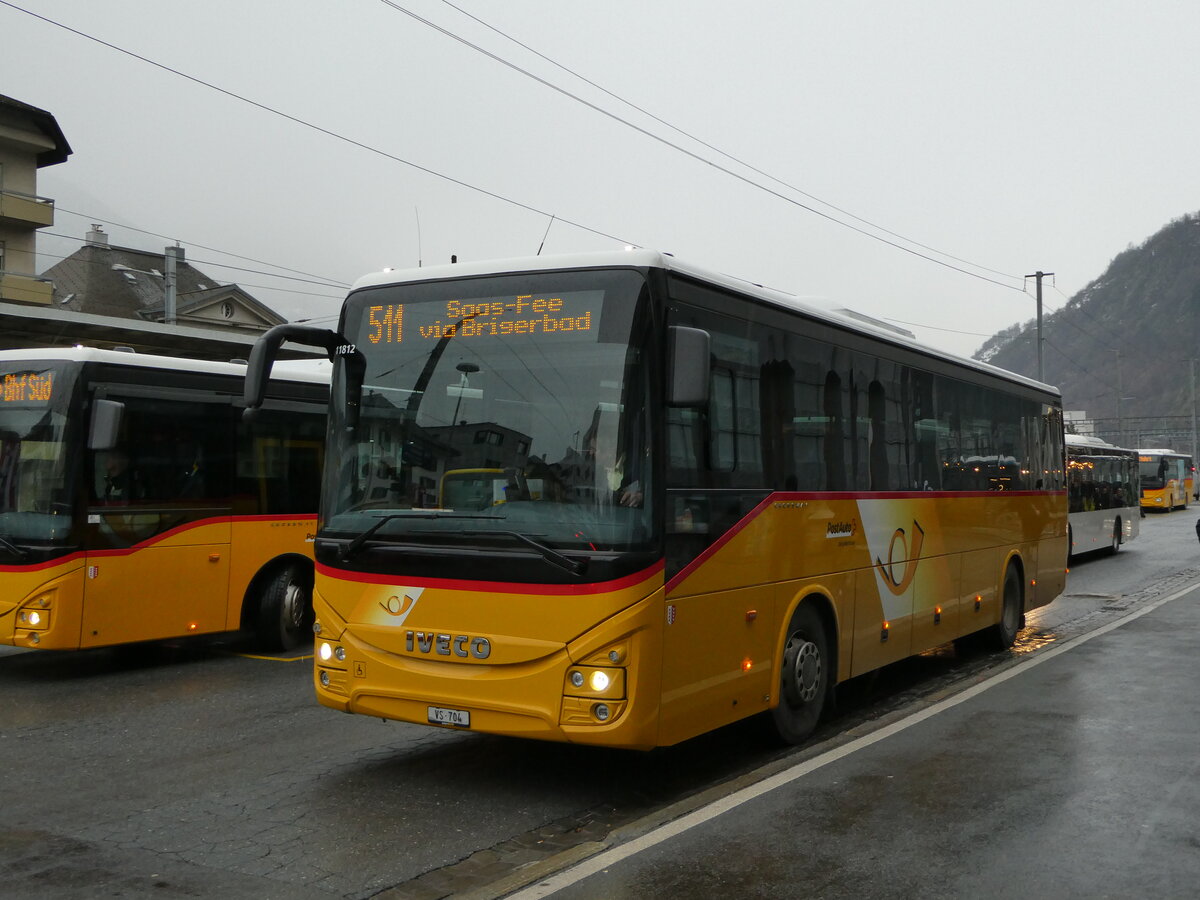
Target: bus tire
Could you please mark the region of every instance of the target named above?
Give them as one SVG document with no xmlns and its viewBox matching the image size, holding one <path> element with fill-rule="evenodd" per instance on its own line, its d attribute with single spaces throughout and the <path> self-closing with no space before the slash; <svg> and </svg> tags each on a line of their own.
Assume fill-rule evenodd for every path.
<svg viewBox="0 0 1200 900">
<path fill-rule="evenodd" d="M 1117 517 L 1114 524 L 1114 528 L 1111 543 L 1109 550 L 1110 555 L 1115 555 L 1120 549 L 1122 542 L 1123 532 L 1121 518 Z"/>
<path fill-rule="evenodd" d="M 829 651 L 828 636 L 821 616 L 812 604 L 801 604 L 793 614 L 784 639 L 778 704 L 772 711 L 775 729 L 782 740 L 790 744 L 799 744 L 810 736 L 823 714 L 829 693 L 832 658 Z"/>
<path fill-rule="evenodd" d="M 1010 564 L 1007 568 L 1003 584 L 1000 620 L 983 632 L 985 645 L 990 649 L 999 651 L 1009 649 L 1014 643 L 1023 619 L 1023 591 L 1022 580 L 1016 565 Z"/>
<path fill-rule="evenodd" d="M 294 649 L 311 640 L 314 617 L 312 607 L 312 576 L 299 563 L 291 562 L 278 568 L 265 583 L 260 596 L 255 623 L 255 629 L 258 645 L 266 651 L 286 651 Z"/>
</svg>

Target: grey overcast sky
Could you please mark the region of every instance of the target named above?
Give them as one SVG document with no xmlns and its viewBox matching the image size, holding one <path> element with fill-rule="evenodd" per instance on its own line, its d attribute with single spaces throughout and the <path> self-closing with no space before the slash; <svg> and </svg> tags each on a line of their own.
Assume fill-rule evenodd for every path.
<svg viewBox="0 0 1200 900">
<path fill-rule="evenodd" d="M 112 243 L 154 251 L 177 239 L 198 267 L 224 282 L 235 282 L 291 318 L 334 316 L 346 283 L 379 268 L 536 254 L 615 249 L 626 243 L 667 251 L 698 265 L 901 323 L 932 346 L 969 356 L 989 334 L 1035 316 L 1031 272 L 1046 270 L 1046 310 L 1058 309 L 1124 249 L 1200 206 L 1199 4 L 1192 0 L 814 2 L 470 0 L 0 0 L 0 92 L 54 113 L 75 153 L 66 163 L 40 171 L 39 193 L 57 200 L 57 222 L 38 239 L 45 266 L 76 248 L 91 222 L 104 222 Z M 343 288 L 280 279 L 306 272 Z"/>
</svg>

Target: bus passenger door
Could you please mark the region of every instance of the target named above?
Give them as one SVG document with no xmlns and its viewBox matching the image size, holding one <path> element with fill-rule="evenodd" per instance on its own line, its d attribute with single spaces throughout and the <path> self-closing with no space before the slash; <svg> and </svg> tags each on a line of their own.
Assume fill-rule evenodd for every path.
<svg viewBox="0 0 1200 900">
<path fill-rule="evenodd" d="M 914 609 L 920 586 L 918 572 L 927 565 L 924 560 L 928 553 L 920 508 L 887 499 L 861 499 L 857 504 L 868 555 L 868 565 L 857 571 L 853 654 L 851 675 L 856 676 L 904 658 L 913 652 Z"/>
<path fill-rule="evenodd" d="M 898 596 L 885 586 L 876 567 L 858 570 L 856 574 L 854 630 L 851 676 L 857 676 L 905 658 L 910 654 L 912 635 L 914 585 L 910 585 Z"/>
<path fill-rule="evenodd" d="M 228 395 L 127 385 L 100 387 L 96 395 L 122 404 L 120 434 L 116 446 L 90 450 L 84 464 L 91 485 L 86 528 L 86 566 L 81 646 L 97 646 L 221 631 L 226 629 L 230 567 L 232 458 L 234 413 Z"/>
</svg>

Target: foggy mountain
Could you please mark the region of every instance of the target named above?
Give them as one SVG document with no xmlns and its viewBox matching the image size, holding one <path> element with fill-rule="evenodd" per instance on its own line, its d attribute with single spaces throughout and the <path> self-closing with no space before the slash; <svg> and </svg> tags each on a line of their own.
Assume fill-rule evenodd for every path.
<svg viewBox="0 0 1200 900">
<path fill-rule="evenodd" d="M 1082 411 L 1100 436 L 1127 446 L 1171 446 L 1191 450 L 1193 406 L 1192 359 L 1200 359 L 1200 212 L 1177 218 L 1137 247 L 1131 246 L 1113 259 L 1105 271 L 1052 314 L 1043 313 L 1045 381 L 1061 388 L 1065 410 Z M 1030 377 L 1037 377 L 1036 319 L 994 334 L 973 357 Z M 1047 277 L 1043 283 L 1044 310 L 1063 300 Z"/>
</svg>

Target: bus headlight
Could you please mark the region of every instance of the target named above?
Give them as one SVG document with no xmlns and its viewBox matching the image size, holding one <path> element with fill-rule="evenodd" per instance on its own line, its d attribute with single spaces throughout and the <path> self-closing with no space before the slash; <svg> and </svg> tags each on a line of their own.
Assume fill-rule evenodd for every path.
<svg viewBox="0 0 1200 900">
<path fill-rule="evenodd" d="M 43 631 L 49 629 L 50 617 L 49 610 L 43 609 L 32 609 L 26 608 L 19 611 L 17 615 L 17 619 L 16 623 L 18 628 L 26 628 L 32 630 Z"/>
<path fill-rule="evenodd" d="M 330 683 L 330 675 L 328 671 L 322 670 L 319 675 L 319 681 L 323 687 L 328 687 Z"/>
<path fill-rule="evenodd" d="M 621 699 L 625 698 L 625 669 L 596 667 L 573 667 L 568 670 L 564 692 L 567 696 Z"/>
<path fill-rule="evenodd" d="M 343 645 L 321 640 L 317 645 L 316 652 L 318 664 L 322 666 L 328 666 L 339 669 L 345 669 L 346 651 Z"/>
<path fill-rule="evenodd" d="M 610 715 L 609 707 L 603 703 L 597 703 L 593 708 L 593 714 L 598 721 L 602 722 L 607 721 Z"/>
</svg>

